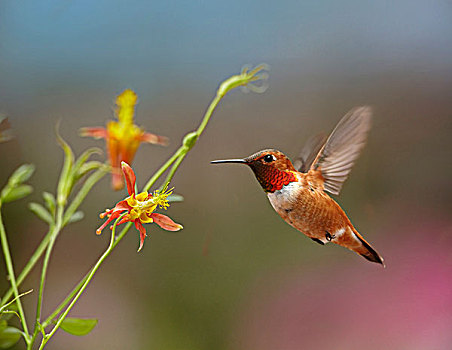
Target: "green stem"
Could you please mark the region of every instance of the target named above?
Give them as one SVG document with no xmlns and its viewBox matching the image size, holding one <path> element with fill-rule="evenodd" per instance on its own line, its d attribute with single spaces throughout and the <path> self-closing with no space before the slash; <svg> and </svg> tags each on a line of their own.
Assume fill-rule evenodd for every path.
<svg viewBox="0 0 452 350">
<path fill-rule="evenodd" d="M 200 137 L 219 103 L 225 94 L 221 95 L 218 91 L 216 95 L 211 102 L 205 113 L 203 118 L 198 128 L 195 132 L 196 136 L 195 141 Z M 193 147 L 194 143 L 189 147 L 186 145 L 182 145 L 173 156 L 172 159 L 176 158 L 172 167 L 165 180 L 164 184 L 168 185 L 172 179 L 175 173 L 187 154 L 191 149 Z M 164 172 L 168 168 L 170 164 L 163 170 Z"/>
<path fill-rule="evenodd" d="M 51 323 L 71 300 L 78 293 L 80 289 L 86 281 L 88 277 L 92 271 L 92 268 L 70 293 L 58 307 L 54 311 L 42 324 L 43 328 L 45 328 L 51 324 Z M 115 240 L 113 244 L 113 248 L 115 248 L 125 235 L 128 231 L 132 225 L 130 222 L 125 225 L 120 233 Z"/>
<path fill-rule="evenodd" d="M 2 247 L 9 278 L 15 296 L 19 314 L 22 325 L 24 332 L 24 337 L 27 344 L 29 343 L 30 337 L 23 309 L 19 295 L 18 288 L 15 277 L 13 265 L 11 257 L 5 228 L 3 222 L 2 216 L 0 211 L 0 233 L 1 243 Z M 2 204 L 0 200 L 0 209 Z"/>
<path fill-rule="evenodd" d="M 100 179 L 108 173 L 109 167 L 105 166 L 97 170 L 89 176 L 83 184 L 79 191 L 65 211 L 63 218 L 63 228 L 67 223 L 68 221 L 76 211 L 92 188 Z"/>
<path fill-rule="evenodd" d="M 164 182 L 164 186 L 166 184 L 169 184 L 178 168 L 181 163 L 185 157 L 187 153 L 182 153 L 177 159 L 174 163 L 166 178 Z M 163 185 L 162 188 L 164 187 Z"/>
<path fill-rule="evenodd" d="M 60 203 L 57 208 L 56 222 L 53 228 L 49 244 L 48 244 L 44 258 L 41 274 L 36 312 L 35 327 L 32 338 L 29 348 L 30 349 L 36 338 L 41 328 L 41 317 L 43 297 L 45 282 L 46 277 L 51 254 L 58 235 L 62 227 L 63 214 L 64 208 Z"/>
<path fill-rule="evenodd" d="M 142 190 L 147 192 L 172 164 L 173 166 L 166 178 L 165 183 L 169 183 L 183 160 L 194 145 L 199 137 L 203 132 L 212 115 L 222 98 L 231 90 L 239 86 L 245 86 L 250 82 L 258 79 L 254 76 L 264 67 L 260 66 L 249 73 L 243 70 L 241 76 L 234 76 L 228 79 L 221 84 L 214 98 L 211 102 L 197 130 L 185 137 L 183 143 L 171 157 L 148 181 Z M 114 231 L 113 229 L 110 245 L 95 265 L 48 318 L 42 324 L 43 328 L 47 327 L 60 312 L 69 304 L 68 308 L 64 312 L 59 318 L 56 325 L 48 335 L 43 338 L 41 345 L 39 349 L 42 349 L 50 338 L 56 331 L 70 310 L 81 295 L 99 267 L 105 259 L 122 239 L 133 224 L 128 222 L 116 239 L 114 239 Z M 114 230 L 119 220 L 117 219 L 114 225 Z"/>
<path fill-rule="evenodd" d="M 221 95 L 217 92 L 216 96 L 214 98 L 211 102 L 205 114 L 203 119 L 196 132 L 197 132 L 198 136 L 199 137 L 203 132 L 213 113 L 221 99 L 225 96 Z"/>
<path fill-rule="evenodd" d="M 166 170 L 174 163 L 173 167 L 164 182 L 168 184 L 171 180 L 179 166 L 192 147 L 188 147 L 183 144 L 177 150 L 169 160 L 154 174 L 146 184 L 143 189 L 143 191 L 148 191 Z M 195 132 L 196 134 L 196 139 L 200 137 L 219 103 L 226 94 L 220 94 L 218 90 L 217 93 L 207 109 L 200 124 Z"/>
<path fill-rule="evenodd" d="M 42 323 L 42 327 L 45 328 L 50 325 L 50 324 L 65 307 L 70 303 L 74 296 L 78 294 L 80 290 L 86 282 L 86 281 L 91 274 L 93 270 L 92 268 L 77 285 L 73 289 L 69 294 L 60 304 L 48 318 Z M 177 160 L 178 165 L 182 161 L 184 154 L 181 153 L 186 148 L 182 145 L 173 155 L 151 178 L 145 186 L 143 190 L 145 191 L 149 190 L 162 174 Z M 112 247 L 113 250 L 116 246 L 122 239 L 128 231 L 132 225 L 130 222 L 125 225 L 120 233 L 114 241 Z M 173 167 L 175 172 L 177 168 Z"/>
<path fill-rule="evenodd" d="M 86 281 L 91 271 L 91 269 L 83 278 L 78 284 L 65 299 L 54 311 L 42 324 L 42 327 L 45 328 L 51 324 L 52 322 L 58 315 L 63 309 L 72 299 L 75 296 Z"/>
<path fill-rule="evenodd" d="M 166 163 L 152 176 L 146 184 L 143 189 L 143 191 L 149 191 L 149 190 L 160 177 L 171 165 L 171 164 L 175 162 L 180 155 L 182 147 L 180 147 Z"/>
<path fill-rule="evenodd" d="M 108 171 L 106 169 L 102 168 L 93 173 L 85 182 L 76 196 L 67 209 L 63 218 L 63 226 L 66 225 L 68 220 L 78 208 L 81 203 L 92 188 Z M 45 251 L 49 243 L 52 236 L 53 229 L 51 227 L 49 230 L 19 275 L 16 282 L 19 287 L 35 265 Z M 13 294 L 12 286 L 2 298 L 0 303 L 0 307 L 4 305 L 9 301 Z"/>
<path fill-rule="evenodd" d="M 110 242 L 109 246 L 94 266 L 90 271 L 86 279 L 77 293 L 69 305 L 59 318 L 51 332 L 44 337 L 39 348 L 40 350 L 44 348 L 45 345 L 55 333 L 61 325 L 64 320 L 81 295 L 88 285 L 94 276 L 94 275 L 103 262 L 109 255 L 116 245 L 115 243 L 118 239 L 122 239 L 121 234 L 115 241 L 115 235 L 116 227 L 119 221 L 127 214 L 125 213 L 117 218 L 113 226 L 112 231 Z"/>
<path fill-rule="evenodd" d="M 27 263 L 18 277 L 16 282 L 19 287 L 23 281 L 28 275 L 44 252 L 50 240 L 52 232 L 52 229 L 49 230 Z M 4 305 L 9 301 L 13 294 L 13 288 L 11 287 L 5 294 L 1 300 L 0 307 Z"/>
</svg>

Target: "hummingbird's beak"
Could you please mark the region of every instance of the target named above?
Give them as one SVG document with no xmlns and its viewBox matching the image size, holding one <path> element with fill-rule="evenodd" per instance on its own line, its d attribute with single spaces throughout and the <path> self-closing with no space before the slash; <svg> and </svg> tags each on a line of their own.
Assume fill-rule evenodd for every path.
<svg viewBox="0 0 452 350">
<path fill-rule="evenodd" d="M 243 159 L 229 159 L 225 160 L 215 160 L 210 162 L 211 164 L 228 163 L 235 163 L 248 164 L 246 163 L 248 162 Z"/>
</svg>

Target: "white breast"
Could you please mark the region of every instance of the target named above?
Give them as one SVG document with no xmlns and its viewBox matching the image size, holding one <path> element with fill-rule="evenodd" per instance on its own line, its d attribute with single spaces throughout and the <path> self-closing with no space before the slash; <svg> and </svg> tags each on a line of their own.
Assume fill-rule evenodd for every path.
<svg viewBox="0 0 452 350">
<path fill-rule="evenodd" d="M 298 182 L 292 182 L 287 185 L 283 186 L 283 188 L 272 193 L 268 193 L 267 195 L 271 204 L 275 210 L 279 212 L 286 209 L 292 207 L 292 203 L 296 202 L 297 195 L 301 187 L 300 183 Z"/>
</svg>

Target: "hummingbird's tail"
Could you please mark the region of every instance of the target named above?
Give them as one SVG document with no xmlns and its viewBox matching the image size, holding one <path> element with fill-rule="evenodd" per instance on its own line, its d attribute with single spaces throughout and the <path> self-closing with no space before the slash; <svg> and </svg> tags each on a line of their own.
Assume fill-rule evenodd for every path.
<svg viewBox="0 0 452 350">
<path fill-rule="evenodd" d="M 353 233 L 359 241 L 361 243 L 359 246 L 351 248 L 355 251 L 355 252 L 362 256 L 366 259 L 372 262 L 380 263 L 384 268 L 385 266 L 384 260 L 382 257 L 375 249 L 373 249 L 371 245 L 358 233 L 356 229 L 352 228 Z"/>
</svg>

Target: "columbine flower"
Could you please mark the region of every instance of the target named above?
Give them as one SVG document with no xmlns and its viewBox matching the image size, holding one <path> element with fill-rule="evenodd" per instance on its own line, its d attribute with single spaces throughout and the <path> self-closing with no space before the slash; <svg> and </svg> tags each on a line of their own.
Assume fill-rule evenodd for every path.
<svg viewBox="0 0 452 350">
<path fill-rule="evenodd" d="M 116 219 L 126 212 L 125 216 L 117 223 L 134 222 L 135 226 L 140 231 L 140 246 L 138 252 L 142 249 L 146 233 L 143 223 L 155 223 L 165 230 L 172 231 L 178 231 L 184 227 L 176 223 L 166 215 L 160 214 L 154 212 L 157 208 L 166 209 L 170 206 L 167 197 L 172 193 L 172 189 L 165 188 L 161 191 L 156 191 L 152 194 L 146 192 L 142 192 L 136 195 L 135 188 L 136 177 L 131 167 L 126 162 L 121 162 L 121 167 L 126 181 L 129 197 L 117 203 L 113 209 L 108 209 L 100 215 L 101 219 L 107 217 L 107 220 L 95 231 L 99 235 L 102 231 L 111 221 Z"/>
<path fill-rule="evenodd" d="M 135 107 L 137 103 L 137 95 L 132 90 L 127 89 L 117 97 L 116 102 L 117 107 L 116 112 L 119 121 L 109 121 L 106 128 L 100 127 L 95 127 L 83 128 L 80 130 L 81 136 L 90 136 L 97 139 L 102 138 L 106 139 L 108 153 L 110 162 L 112 169 L 112 187 L 116 190 L 122 189 L 124 185 L 121 174 L 120 165 L 122 161 L 131 164 L 138 147 L 141 142 L 155 144 L 166 145 L 168 140 L 164 137 L 145 132 L 141 128 L 134 124 L 133 118 L 135 113 Z"/>
</svg>

